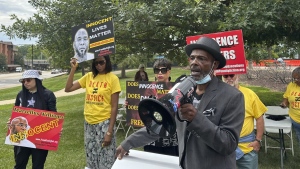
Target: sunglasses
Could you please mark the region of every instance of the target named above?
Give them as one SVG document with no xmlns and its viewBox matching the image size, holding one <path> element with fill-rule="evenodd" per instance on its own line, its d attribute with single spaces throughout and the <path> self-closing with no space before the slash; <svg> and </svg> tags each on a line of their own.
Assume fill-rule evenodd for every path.
<svg viewBox="0 0 300 169">
<path fill-rule="evenodd" d="M 20 79 L 19 82 L 24 84 L 26 81 L 27 83 L 31 82 L 32 79 L 31 78 L 27 78 L 25 79 Z"/>
<path fill-rule="evenodd" d="M 234 74 L 229 74 L 231 75 L 223 75 L 224 78 L 228 78 L 228 76 L 231 78 L 232 78 L 236 75 Z"/>
<path fill-rule="evenodd" d="M 160 71 L 162 74 L 166 74 L 168 70 L 168 68 L 159 68 L 161 69 L 157 68 L 154 68 L 154 74 L 159 74 Z"/>
<path fill-rule="evenodd" d="M 95 61 L 95 65 L 101 64 L 99 65 L 103 65 L 107 62 L 104 60 L 100 60 L 102 61 Z"/>
<path fill-rule="evenodd" d="M 292 81 L 299 82 L 300 80 L 300 78 L 292 78 Z"/>
</svg>

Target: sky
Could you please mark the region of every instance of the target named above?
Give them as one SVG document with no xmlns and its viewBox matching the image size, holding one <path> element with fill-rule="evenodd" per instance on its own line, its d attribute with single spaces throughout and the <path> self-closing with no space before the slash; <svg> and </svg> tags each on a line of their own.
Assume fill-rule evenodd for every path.
<svg viewBox="0 0 300 169">
<path fill-rule="evenodd" d="M 9 15 L 14 14 L 16 14 L 18 18 L 21 18 L 26 20 L 33 15 L 36 11 L 28 2 L 28 0 L 0 0 L 0 25 L 2 24 L 6 26 L 9 26 L 13 24 L 15 22 L 11 20 Z M 31 44 L 35 44 L 36 43 L 36 39 L 25 39 L 27 40 L 19 39 L 9 39 L 9 38 L 4 32 L 0 32 L 0 41 L 8 41 L 13 43 L 13 45 Z"/>
</svg>

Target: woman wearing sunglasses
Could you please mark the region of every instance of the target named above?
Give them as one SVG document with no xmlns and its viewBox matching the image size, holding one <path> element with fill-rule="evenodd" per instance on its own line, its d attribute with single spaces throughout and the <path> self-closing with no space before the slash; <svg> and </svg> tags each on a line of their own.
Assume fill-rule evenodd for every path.
<svg viewBox="0 0 300 169">
<path fill-rule="evenodd" d="M 118 104 L 119 94 L 121 90 L 119 79 L 112 71 L 112 66 L 109 55 L 104 56 L 99 56 L 92 60 L 92 71 L 86 74 L 78 80 L 73 82 L 73 78 L 78 64 L 75 58 L 71 58 L 70 65 L 71 63 L 71 69 L 65 88 L 65 92 L 71 92 L 80 88 L 86 88 L 85 98 L 84 113 L 85 122 L 84 123 L 84 142 L 86 154 L 86 161 L 87 165 L 86 169 L 110 169 L 115 161 L 116 140 L 115 136 L 114 127 L 116 119 Z"/>
<path fill-rule="evenodd" d="M 42 84 L 42 78 L 40 78 L 39 70 L 27 70 L 22 74 L 22 78 L 18 81 L 22 84 L 22 90 L 18 94 L 16 98 L 15 105 L 16 106 L 52 111 L 56 112 L 56 98 L 53 92 L 45 88 Z M 26 168 L 30 155 L 32 156 L 32 168 L 36 168 L 43 169 L 48 154 L 48 150 L 38 149 L 26 147 L 14 146 L 14 154 L 16 165 L 13 167 L 16 169 L 22 168 Z"/>
<path fill-rule="evenodd" d="M 167 155 L 178 156 L 178 149 L 177 134 L 174 134 L 172 137 L 168 138 L 160 138 L 156 141 L 151 139 L 146 129 L 146 127 L 143 127 L 125 139 L 117 149 L 116 157 L 120 159 L 122 159 L 123 154 L 127 154 L 125 153 L 129 151 L 129 149 L 144 146 L 144 151 L 149 152 Z M 169 82 L 170 80 L 171 66 L 171 62 L 168 60 L 164 58 L 155 61 L 154 66 L 153 64 L 153 69 L 155 76 L 157 82 Z"/>
<path fill-rule="evenodd" d="M 300 92 L 300 67 L 296 67 L 292 72 L 292 82 L 289 83 L 283 96 L 283 99 L 280 105 L 283 108 L 289 108 L 289 115 L 291 119 L 294 130 L 295 129 L 299 144 L 300 142 L 300 96 L 299 98 Z"/>
</svg>

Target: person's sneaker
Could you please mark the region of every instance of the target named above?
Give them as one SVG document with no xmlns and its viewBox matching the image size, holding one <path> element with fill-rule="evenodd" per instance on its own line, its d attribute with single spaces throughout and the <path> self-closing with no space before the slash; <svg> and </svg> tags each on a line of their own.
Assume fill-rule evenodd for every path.
<svg viewBox="0 0 300 169">
<path fill-rule="evenodd" d="M 86 167 L 83 169 L 91 169 L 87 167 Z"/>
</svg>

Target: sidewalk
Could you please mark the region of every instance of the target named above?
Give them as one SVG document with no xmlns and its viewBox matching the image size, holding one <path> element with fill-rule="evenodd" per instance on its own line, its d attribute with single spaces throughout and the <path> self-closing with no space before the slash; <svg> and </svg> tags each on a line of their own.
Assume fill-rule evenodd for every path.
<svg viewBox="0 0 300 169">
<path fill-rule="evenodd" d="M 58 97 L 69 96 L 78 94 L 86 92 L 85 91 L 85 89 L 81 88 L 77 90 L 72 92 L 67 93 L 63 90 L 65 89 L 62 89 L 58 91 L 54 92 L 55 96 Z M 15 100 L 16 99 L 12 99 L 10 100 L 6 100 L 0 101 L 0 105 L 13 104 L 14 104 Z M 114 72 L 117 76 L 118 75 L 122 72 L 119 70 L 117 71 L 113 71 L 113 74 Z M 135 71 L 137 71 L 137 69 L 129 69 L 131 70 L 126 70 L 126 72 Z"/>
</svg>

